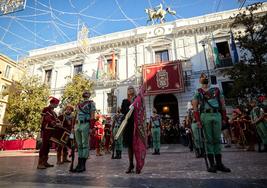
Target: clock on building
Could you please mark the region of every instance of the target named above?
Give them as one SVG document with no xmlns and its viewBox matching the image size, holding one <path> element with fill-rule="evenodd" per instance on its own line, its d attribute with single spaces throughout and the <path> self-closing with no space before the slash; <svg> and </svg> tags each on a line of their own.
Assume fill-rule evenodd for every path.
<svg viewBox="0 0 267 188">
<path fill-rule="evenodd" d="M 165 33 L 165 29 L 162 27 L 157 27 L 159 28 L 155 28 L 154 33 L 156 35 L 163 35 Z"/>
</svg>

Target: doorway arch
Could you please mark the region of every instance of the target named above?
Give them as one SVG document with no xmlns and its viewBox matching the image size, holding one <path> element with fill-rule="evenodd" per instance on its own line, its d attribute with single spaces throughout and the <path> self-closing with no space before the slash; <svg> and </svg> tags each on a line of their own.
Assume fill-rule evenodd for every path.
<svg viewBox="0 0 267 188">
<path fill-rule="evenodd" d="M 180 142 L 179 141 L 179 136 L 178 125 L 179 119 L 178 102 L 176 97 L 172 94 L 160 94 L 155 97 L 154 102 L 153 104 L 156 109 L 158 114 L 161 115 L 162 119 L 162 133 L 161 138 L 162 136 L 161 142 L 171 144 Z"/>
<path fill-rule="evenodd" d="M 172 94 L 160 94 L 155 97 L 154 102 L 153 104 L 156 109 L 158 114 L 165 116 L 170 116 L 171 120 L 172 118 L 174 122 L 175 123 L 179 122 L 179 117 L 178 102 L 176 97 Z"/>
</svg>

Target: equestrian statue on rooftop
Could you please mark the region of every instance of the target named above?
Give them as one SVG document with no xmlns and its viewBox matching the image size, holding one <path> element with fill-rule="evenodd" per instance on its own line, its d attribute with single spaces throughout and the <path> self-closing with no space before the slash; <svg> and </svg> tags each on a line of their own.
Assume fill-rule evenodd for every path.
<svg viewBox="0 0 267 188">
<path fill-rule="evenodd" d="M 175 15 L 176 13 L 176 11 L 170 9 L 172 8 L 168 7 L 167 7 L 164 11 L 163 6 L 161 3 L 155 8 L 149 8 L 145 9 L 145 13 L 146 12 L 148 16 L 147 25 L 148 23 L 148 22 L 152 22 L 152 25 L 154 25 L 154 20 L 159 21 L 161 22 L 159 23 L 164 23 L 166 21 L 165 18 L 166 14 L 168 13 L 172 15 Z"/>
</svg>

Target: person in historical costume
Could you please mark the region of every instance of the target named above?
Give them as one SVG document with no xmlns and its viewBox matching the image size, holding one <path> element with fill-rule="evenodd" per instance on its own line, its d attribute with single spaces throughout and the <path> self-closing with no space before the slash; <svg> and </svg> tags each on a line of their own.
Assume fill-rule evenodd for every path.
<svg viewBox="0 0 267 188">
<path fill-rule="evenodd" d="M 222 121 L 226 121 L 226 114 L 224 97 L 222 93 L 219 88 L 215 87 L 209 87 L 209 80 L 207 76 L 202 72 L 200 79 L 201 88 L 198 88 L 193 98 L 192 102 L 194 113 L 194 117 L 198 125 L 198 127 L 203 129 L 207 152 L 206 150 L 208 160 L 210 165 L 206 171 L 216 173 L 218 169 L 218 171 L 227 172 L 231 172 L 231 170 L 223 165 L 222 161 L 221 148 L 221 131 Z M 214 160 L 215 157 L 215 162 Z M 215 163 L 216 160 L 216 165 Z"/>
<path fill-rule="evenodd" d="M 151 117 L 150 116 L 150 121 L 152 134 L 153 146 L 154 152 L 151 154 L 156 155 L 160 155 L 160 144 L 161 128 L 161 119 L 159 115 L 158 116 L 157 111 L 154 107 L 153 109 L 153 113 Z"/>
<path fill-rule="evenodd" d="M 74 115 L 72 114 L 74 110 L 74 109 L 71 105 L 67 105 L 64 110 L 63 114 L 58 117 L 58 118 L 61 122 L 62 126 L 71 132 L 74 127 L 75 119 Z M 66 146 L 58 145 L 57 150 L 57 164 L 59 164 L 68 163 L 72 161 L 68 160 L 68 148 Z"/>
<path fill-rule="evenodd" d="M 106 120 L 104 126 L 104 130 L 105 144 L 104 143 L 105 149 L 105 153 L 108 154 L 110 153 L 110 149 L 111 135 L 111 119 L 110 117 L 106 117 Z"/>
<path fill-rule="evenodd" d="M 84 91 L 82 95 L 83 99 L 81 102 L 77 104 L 76 109 L 77 114 L 75 128 L 74 127 L 75 132 L 75 136 L 76 142 L 78 146 L 78 163 L 75 169 L 74 168 L 74 172 L 82 172 L 86 170 L 86 161 L 89 155 L 89 144 L 88 140 L 89 134 L 89 130 L 94 127 L 95 121 L 95 110 L 96 112 L 95 103 L 91 100 L 90 99 L 91 93 L 88 91 Z"/>
<path fill-rule="evenodd" d="M 231 142 L 232 138 L 231 140 L 230 127 L 229 119 L 227 116 L 226 122 L 223 123 L 222 127 L 222 131 L 224 139 L 226 143 L 227 144 L 223 147 L 227 148 L 231 147 L 231 144 L 232 140 Z"/>
<path fill-rule="evenodd" d="M 267 152 L 267 122 L 265 118 L 264 120 L 264 110 L 261 108 L 257 106 L 257 102 L 254 98 L 253 100 L 251 100 L 250 104 L 252 108 L 251 113 L 250 111 L 251 123 L 256 126 L 256 129 L 258 134 L 261 139 L 261 140 L 264 145 L 264 147 L 263 152 Z"/>
<path fill-rule="evenodd" d="M 126 173 L 132 173 L 134 168 L 133 157 L 134 159 L 133 146 L 133 140 L 134 122 L 134 114 L 132 114 L 128 120 L 128 121 L 123 133 L 123 142 L 124 146 L 128 148 L 128 152 L 129 164 L 128 171 L 127 169 Z M 127 99 L 125 99 L 122 101 L 121 108 L 121 112 L 125 117 L 127 113 L 128 113 L 130 105 L 132 104 L 136 97 L 136 92 L 133 86 L 129 86 L 127 89 Z"/>
<path fill-rule="evenodd" d="M 96 150 L 96 156 L 102 156 L 101 151 L 101 147 L 104 134 L 104 127 L 102 123 L 103 122 L 102 119 L 101 115 L 97 115 L 96 118 L 95 127 L 94 125 L 95 132 L 95 136 L 96 146 L 95 144 Z"/>
<path fill-rule="evenodd" d="M 136 162 L 136 172 L 137 174 L 141 173 L 142 167 L 143 169 L 145 159 L 146 151 L 146 134 L 145 130 L 146 130 L 144 122 L 145 120 L 144 112 L 145 114 L 144 108 L 143 93 L 144 91 L 142 87 L 137 97 L 136 92 L 133 86 L 129 86 L 127 89 L 127 99 L 122 100 L 121 110 L 122 114 L 126 115 L 128 112 L 130 108 L 130 106 L 134 106 L 134 110 L 132 114 L 128 120 L 128 122 L 124 130 L 123 137 L 123 141 L 125 146 L 128 147 L 129 166 L 127 171 L 125 172 L 128 173 L 132 173 L 134 168 L 133 158 L 135 154 Z"/>
<path fill-rule="evenodd" d="M 112 139 L 114 143 L 113 144 L 114 149 L 113 147 L 113 149 L 116 153 L 115 157 L 114 155 L 114 151 L 113 154 L 112 159 L 121 159 L 121 157 L 123 146 L 123 138 L 121 135 L 116 141 L 114 138 L 122 122 L 124 116 L 121 112 L 120 108 L 118 108 L 117 112 L 113 118 L 112 127 L 112 138 L 114 139 Z"/>
<path fill-rule="evenodd" d="M 48 167 L 53 167 L 54 165 L 49 164 L 48 161 L 48 157 L 50 146 L 50 138 L 55 134 L 55 130 L 54 127 L 62 125 L 57 117 L 57 115 L 54 111 L 54 110 L 58 105 L 60 101 L 56 98 L 52 97 L 52 98 L 48 107 L 45 107 L 42 111 L 42 115 L 41 134 L 42 142 L 41 147 L 39 153 L 39 159 L 37 169 L 45 169 Z"/>
<path fill-rule="evenodd" d="M 186 135 L 188 142 L 188 146 L 191 152 L 193 151 L 193 146 L 194 142 L 193 138 L 192 127 L 191 128 L 192 122 L 192 118 L 188 115 L 189 116 L 185 116 L 185 124 L 184 128 L 185 126 Z M 173 130 L 172 128 L 170 132 L 173 134 Z"/>
<path fill-rule="evenodd" d="M 241 122 L 242 120 L 242 131 L 247 145 L 246 150 L 247 151 L 255 151 L 255 145 L 257 142 L 257 135 L 255 127 L 251 122 L 250 116 L 249 115 L 246 111 L 242 111 Z"/>
<path fill-rule="evenodd" d="M 203 157 L 205 152 L 204 149 L 201 136 L 201 131 L 199 127 L 198 126 L 197 122 L 193 117 L 191 127 L 193 135 L 193 140 L 195 148 L 196 157 L 198 158 Z"/>
<path fill-rule="evenodd" d="M 242 143 L 240 139 L 241 138 L 240 133 L 240 121 L 242 114 L 241 110 L 238 108 L 237 108 L 233 110 L 232 114 L 232 118 L 230 119 L 230 123 L 232 139 L 233 142 L 236 143 L 238 148 L 242 149 L 245 147 L 241 145 L 243 144 Z"/>
</svg>

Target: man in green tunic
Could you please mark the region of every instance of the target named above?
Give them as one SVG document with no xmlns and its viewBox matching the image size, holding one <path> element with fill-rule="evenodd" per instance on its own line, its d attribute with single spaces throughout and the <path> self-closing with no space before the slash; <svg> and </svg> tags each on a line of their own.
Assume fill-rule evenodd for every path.
<svg viewBox="0 0 267 188">
<path fill-rule="evenodd" d="M 264 118 L 264 113 L 263 109 L 257 106 L 256 100 L 252 99 L 254 100 L 251 100 L 250 104 L 252 108 L 251 113 L 250 111 L 250 116 L 252 121 L 251 123 L 255 125 L 256 125 L 256 129 L 258 134 L 261 139 L 263 144 L 264 144 L 264 152 L 267 152 L 267 123 L 265 119 Z"/>
<path fill-rule="evenodd" d="M 116 152 L 116 156 L 114 157 L 113 155 L 112 159 L 121 159 L 121 157 L 123 146 L 123 138 L 121 135 L 116 141 L 114 138 L 123 120 L 124 116 L 120 111 L 120 109 L 119 107 L 115 116 L 114 116 L 112 128 L 113 140 L 114 149 Z"/>
<path fill-rule="evenodd" d="M 154 107 L 153 109 L 153 113 L 150 119 L 151 128 L 152 133 L 152 137 L 153 143 L 154 153 L 151 154 L 155 155 L 160 155 L 160 143 L 161 127 L 161 121 L 160 117 L 157 113 L 156 109 Z"/>
<path fill-rule="evenodd" d="M 218 169 L 218 171 L 226 172 L 230 172 L 231 170 L 222 164 L 221 145 L 221 130 L 222 120 L 226 122 L 226 113 L 225 106 L 224 97 L 219 88 L 215 87 L 210 87 L 208 77 L 202 73 L 200 79 L 201 88 L 197 89 L 196 93 L 194 95 L 192 102 L 194 113 L 194 117 L 199 128 L 203 128 L 206 146 L 206 151 L 209 162 L 209 167 L 206 171 L 216 173 Z M 215 157 L 215 162 L 214 160 Z M 216 160 L 216 165 L 215 163 Z"/>
<path fill-rule="evenodd" d="M 88 141 L 90 126 L 91 128 L 94 126 L 95 120 L 95 110 L 96 112 L 95 103 L 91 100 L 89 99 L 91 95 L 92 94 L 88 91 L 84 91 L 83 96 L 82 94 L 83 100 L 79 103 L 78 103 L 76 108 L 77 114 L 75 129 L 75 136 L 78 147 L 78 164 L 76 168 L 75 167 L 74 172 L 82 172 L 86 170 L 85 167 L 86 161 L 89 155 L 89 146 Z"/>
</svg>

